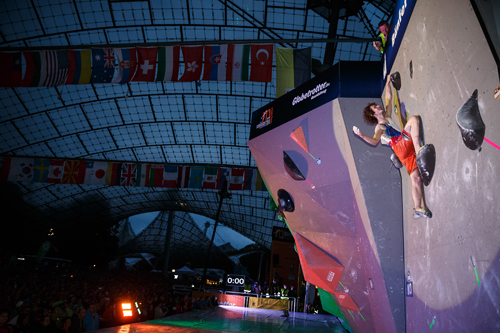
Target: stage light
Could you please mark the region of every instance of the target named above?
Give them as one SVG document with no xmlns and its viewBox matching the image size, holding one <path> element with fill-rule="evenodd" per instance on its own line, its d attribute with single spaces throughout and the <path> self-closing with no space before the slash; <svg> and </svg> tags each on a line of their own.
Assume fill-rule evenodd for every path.
<svg viewBox="0 0 500 333">
<path fill-rule="evenodd" d="M 132 308 L 130 303 L 122 303 L 122 309 L 124 318 L 125 317 L 131 317 L 132 315 Z"/>
<path fill-rule="evenodd" d="M 141 312 L 138 302 L 135 302 L 136 310 L 137 310 L 139 315 L 141 315 Z"/>
</svg>

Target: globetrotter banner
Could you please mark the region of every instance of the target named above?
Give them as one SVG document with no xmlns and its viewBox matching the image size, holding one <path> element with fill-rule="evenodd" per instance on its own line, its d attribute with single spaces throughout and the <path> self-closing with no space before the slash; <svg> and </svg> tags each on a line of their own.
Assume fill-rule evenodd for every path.
<svg viewBox="0 0 500 333">
<path fill-rule="evenodd" d="M 273 51 L 273 44 L 251 44 L 245 45 L 225 44 L 206 46 L 175 46 L 116 48 L 95 48 L 84 50 L 52 50 L 5 52 L 0 52 L 0 59 L 4 65 L 0 78 L 0 87 L 48 87 L 73 84 L 104 83 L 124 84 L 131 81 L 135 82 L 176 81 L 180 82 L 206 80 L 211 81 L 238 81 L 271 82 L 272 77 Z M 184 68 L 181 76 L 181 63 Z"/>
<path fill-rule="evenodd" d="M 180 165 L 98 161 L 16 157 L 0 157 L 0 181 L 10 181 L 63 184 L 109 185 L 115 186 L 152 187 L 181 188 L 220 189 L 225 179 L 228 183 L 228 190 L 242 190 L 267 191 L 258 169 L 246 168 L 232 168 L 205 166 L 188 166 Z"/>
</svg>

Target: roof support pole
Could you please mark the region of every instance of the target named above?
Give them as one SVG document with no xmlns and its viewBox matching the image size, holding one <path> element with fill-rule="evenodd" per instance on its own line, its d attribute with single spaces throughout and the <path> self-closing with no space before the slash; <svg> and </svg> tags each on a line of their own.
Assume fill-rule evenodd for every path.
<svg viewBox="0 0 500 333">
<path fill-rule="evenodd" d="M 162 257 L 164 258 L 163 265 L 162 273 L 166 278 L 168 274 L 168 264 L 169 260 L 170 248 L 171 239 L 173 228 L 173 223 L 175 215 L 175 211 L 169 211 L 169 215 L 167 225 L 167 230 L 165 242 L 164 256 Z"/>
<path fill-rule="evenodd" d="M 260 261 L 259 265 L 258 276 L 257 281 L 261 282 L 260 281 L 261 275 L 261 271 L 263 259 L 264 252 L 261 252 Z"/>
<path fill-rule="evenodd" d="M 337 31 L 339 18 L 340 6 L 340 1 L 330 1 L 330 11 L 331 9 L 329 20 L 329 24 L 328 39 L 334 39 L 337 35 Z M 336 49 L 336 43 L 328 42 L 325 49 L 325 53 L 323 65 L 327 65 L 332 66 L 334 61 Z"/>
<path fill-rule="evenodd" d="M 210 255 L 211 250 L 216 232 L 216 228 L 217 228 L 219 218 L 221 211 L 223 200 L 226 198 L 230 198 L 231 196 L 227 191 L 227 180 L 223 180 L 223 185 L 220 191 L 219 192 L 220 199 L 218 209 L 216 215 L 214 227 L 211 240 L 208 251 L 207 250 L 207 255 L 203 272 L 203 274 L 201 286 L 205 287 L 206 283 L 206 279 L 207 267 L 209 263 Z"/>
</svg>

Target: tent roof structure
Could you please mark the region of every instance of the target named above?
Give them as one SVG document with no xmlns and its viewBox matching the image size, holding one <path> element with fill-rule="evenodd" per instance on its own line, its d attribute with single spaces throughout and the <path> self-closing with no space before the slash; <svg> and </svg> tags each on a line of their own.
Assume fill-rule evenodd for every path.
<svg viewBox="0 0 500 333">
<path fill-rule="evenodd" d="M 33 157 L 189 165 L 204 165 L 257 168 L 246 143 L 249 137 L 251 113 L 276 98 L 276 71 L 274 63 L 271 83 L 210 81 L 186 82 L 132 82 L 125 84 L 88 84 L 51 87 L 30 87 L 0 88 L 0 156 Z M 375 37 L 378 22 L 389 17 L 396 1 L 388 0 L 362 1 L 288 1 L 186 0 L 181 1 L 55 0 L 4 1 L 0 6 L 0 50 L 5 51 L 42 49 L 169 45 L 182 44 L 199 45 L 216 42 L 223 43 L 254 41 L 273 43 L 275 47 L 312 48 L 313 67 L 320 71 L 321 66 L 334 64 L 340 60 L 378 60 L 382 57 L 369 43 L 346 42 L 330 43 L 318 40 L 331 38 L 355 40 Z M 6 198 L 6 206 L 18 213 L 17 218 L 27 225 L 31 233 L 45 233 L 50 228 L 70 228 L 75 223 L 97 223 L 104 220 L 120 221 L 132 215 L 153 211 L 177 211 L 193 213 L 215 218 L 219 200 L 216 190 L 152 188 L 77 184 L 71 185 L 23 182 L 1 182 L 0 187 Z M 232 191 L 232 198 L 223 202 L 220 222 L 265 247 L 270 248 L 272 226 L 284 226 L 273 211 L 268 210 L 270 197 L 266 191 Z M 154 242 L 154 235 L 143 236 L 145 242 Z M 185 70 L 181 58 L 180 73 Z"/>
</svg>

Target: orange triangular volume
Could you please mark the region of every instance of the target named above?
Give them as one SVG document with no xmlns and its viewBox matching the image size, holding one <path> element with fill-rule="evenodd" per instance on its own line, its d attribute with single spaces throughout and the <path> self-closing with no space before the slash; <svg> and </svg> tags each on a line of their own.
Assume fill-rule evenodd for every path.
<svg viewBox="0 0 500 333">
<path fill-rule="evenodd" d="M 290 136 L 293 140 L 297 143 L 308 153 L 309 153 L 306 141 L 304 135 L 303 130 L 301 126 L 300 126 L 295 130 L 294 130 Z"/>
<path fill-rule="evenodd" d="M 346 309 L 358 312 L 360 311 L 358 307 L 354 301 L 351 297 L 351 296 L 345 293 L 335 292 L 334 294 L 342 307 Z"/>
</svg>

